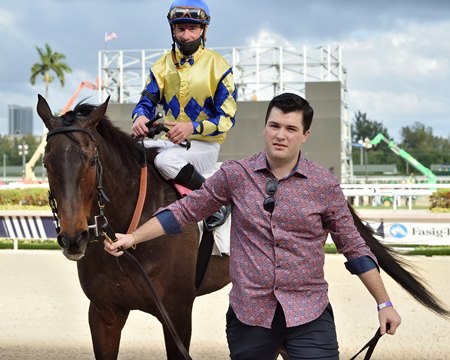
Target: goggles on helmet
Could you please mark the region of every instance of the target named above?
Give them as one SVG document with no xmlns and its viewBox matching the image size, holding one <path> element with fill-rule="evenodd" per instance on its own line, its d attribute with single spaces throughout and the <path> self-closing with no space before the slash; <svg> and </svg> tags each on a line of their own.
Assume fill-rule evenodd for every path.
<svg viewBox="0 0 450 360">
<path fill-rule="evenodd" d="M 187 20 L 191 19 L 203 23 L 209 23 L 210 18 L 204 10 L 199 8 L 176 7 L 169 10 L 168 17 L 168 21 L 180 20 L 185 19 Z"/>
</svg>

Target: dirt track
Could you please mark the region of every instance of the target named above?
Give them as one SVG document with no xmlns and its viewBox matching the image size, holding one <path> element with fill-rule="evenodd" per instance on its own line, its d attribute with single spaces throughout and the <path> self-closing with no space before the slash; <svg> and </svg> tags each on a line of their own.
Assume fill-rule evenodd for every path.
<svg viewBox="0 0 450 360">
<path fill-rule="evenodd" d="M 1 290 L 0 323 L 0 359 L 40 360 L 93 359 L 87 316 L 88 301 L 79 286 L 76 271 L 76 264 L 67 260 L 57 251 L 0 251 L 0 286 Z M 437 360 L 450 359 L 450 321 L 444 320 L 424 309 L 388 278 L 384 277 L 391 297 L 403 319 L 403 323 L 395 336 L 386 336 L 381 339 L 372 359 L 420 360 L 424 359 Z M 334 309 L 342 359 L 347 359 L 369 340 L 378 326 L 373 301 L 357 278 L 351 276 L 343 267 L 344 257 L 336 255 L 326 255 L 326 277 L 330 284 L 330 296 Z M 228 354 L 224 330 L 225 324 L 224 316 L 228 302 L 227 296 L 229 286 L 219 292 L 198 298 L 194 306 L 191 354 L 194 359 L 228 359 Z M 130 316 L 123 333 L 119 359 L 165 359 L 161 326 L 152 316 L 134 311 Z M 450 306 L 450 286 L 448 280 L 450 273 L 450 257 L 413 257 L 414 263 L 422 269 L 421 273 L 437 294 Z"/>
</svg>

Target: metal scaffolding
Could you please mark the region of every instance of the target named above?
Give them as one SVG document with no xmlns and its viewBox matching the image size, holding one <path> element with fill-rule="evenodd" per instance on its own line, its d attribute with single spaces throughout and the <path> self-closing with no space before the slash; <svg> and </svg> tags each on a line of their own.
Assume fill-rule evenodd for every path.
<svg viewBox="0 0 450 360">
<path fill-rule="evenodd" d="M 352 174 L 351 147 L 351 126 L 348 114 L 346 71 L 342 63 L 342 53 L 339 45 L 329 45 L 325 46 L 281 47 L 253 47 L 213 48 L 227 59 L 232 66 L 238 91 L 238 101 L 255 101 L 268 100 L 283 92 L 291 92 L 304 95 L 306 82 L 329 81 L 340 81 L 341 88 L 341 181 L 350 183 Z M 111 96 L 110 101 L 118 103 L 135 103 L 139 100 L 141 92 L 144 88 L 149 74 L 149 70 L 153 63 L 169 50 L 165 49 L 145 49 L 141 50 L 103 50 L 98 53 L 98 75 L 101 86 L 99 90 L 99 103 L 103 102 L 107 96 Z"/>
<path fill-rule="evenodd" d="M 232 66 L 238 89 L 238 100 L 269 100 L 277 94 L 288 91 L 303 94 L 305 83 L 311 81 L 341 81 L 344 92 L 346 88 L 346 72 L 342 64 L 340 45 L 329 46 L 306 47 L 249 47 L 215 48 L 213 49 L 224 56 Z M 140 94 L 145 85 L 151 65 L 169 50 L 165 49 L 144 50 L 103 50 L 99 52 L 98 61 L 98 76 L 103 87 L 99 90 L 99 101 L 102 102 L 107 96 L 111 96 L 111 101 L 121 103 L 134 103 L 139 100 Z"/>
</svg>

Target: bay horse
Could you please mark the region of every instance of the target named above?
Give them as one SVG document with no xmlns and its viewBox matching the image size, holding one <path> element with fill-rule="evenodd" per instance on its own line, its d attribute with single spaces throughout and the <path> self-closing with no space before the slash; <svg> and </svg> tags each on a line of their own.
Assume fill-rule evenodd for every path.
<svg viewBox="0 0 450 360">
<path fill-rule="evenodd" d="M 146 284 L 141 275 L 126 257 L 115 258 L 104 251 L 102 242 L 95 240 L 89 229 L 89 224 L 95 223 L 97 214 L 101 211 L 116 232 L 126 233 L 138 198 L 141 161 L 145 150 L 148 167 L 148 181 L 146 198 L 139 225 L 148 220 L 156 210 L 176 200 L 178 195 L 172 184 L 161 177 L 152 163 L 156 153 L 153 149 L 143 150 L 135 139 L 115 127 L 105 115 L 109 99 L 99 106 L 80 103 L 74 109 L 60 116 L 53 116 L 46 99 L 38 95 L 37 112 L 52 136 L 48 137 L 43 160 L 47 172 L 51 196 L 56 202 L 57 213 L 60 223 L 57 236 L 57 241 L 66 257 L 77 262 L 78 274 L 82 289 L 90 301 L 89 312 L 89 322 L 95 357 L 102 360 L 117 359 L 122 329 L 131 310 L 140 310 L 153 315 L 163 322 L 167 359 L 183 358 L 168 330 L 154 301 L 148 294 Z M 229 256 L 212 256 L 200 287 L 195 287 L 195 271 L 198 246 L 199 230 L 196 224 L 184 228 L 181 234 L 164 236 L 138 245 L 132 252 L 153 283 L 186 349 L 189 349 L 191 334 L 191 312 L 195 297 L 216 291 L 230 282 L 228 272 Z M 349 205 L 356 225 L 363 238 L 377 257 L 381 267 L 416 299 L 433 312 L 443 316 L 450 316 L 448 312 L 407 265 L 394 251 L 382 245 Z M 100 204 L 99 198 L 109 196 L 109 201 L 104 206 Z"/>
</svg>

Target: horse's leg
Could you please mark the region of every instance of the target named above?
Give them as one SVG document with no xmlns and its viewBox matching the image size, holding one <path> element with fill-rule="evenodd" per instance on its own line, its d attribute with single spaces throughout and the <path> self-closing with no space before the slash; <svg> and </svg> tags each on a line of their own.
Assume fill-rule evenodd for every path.
<svg viewBox="0 0 450 360">
<path fill-rule="evenodd" d="M 91 300 L 89 308 L 89 321 L 95 356 L 96 360 L 117 360 L 118 355 L 121 333 L 129 314 L 129 310 L 126 310 L 115 308 L 113 312 L 112 309 L 107 310 L 108 308 L 106 304 L 100 306 L 103 306 L 100 311 Z"/>
<path fill-rule="evenodd" d="M 168 312 L 172 322 L 179 336 L 187 351 L 189 351 L 192 327 L 192 311 L 193 301 L 186 301 L 179 302 L 182 297 L 178 297 L 178 303 L 174 296 L 175 303 L 171 304 L 164 304 Z M 167 358 L 169 360 L 174 360 L 185 359 L 179 351 L 171 333 L 167 327 L 163 326 L 166 350 Z M 160 321 L 163 320 L 158 317 Z"/>
</svg>

